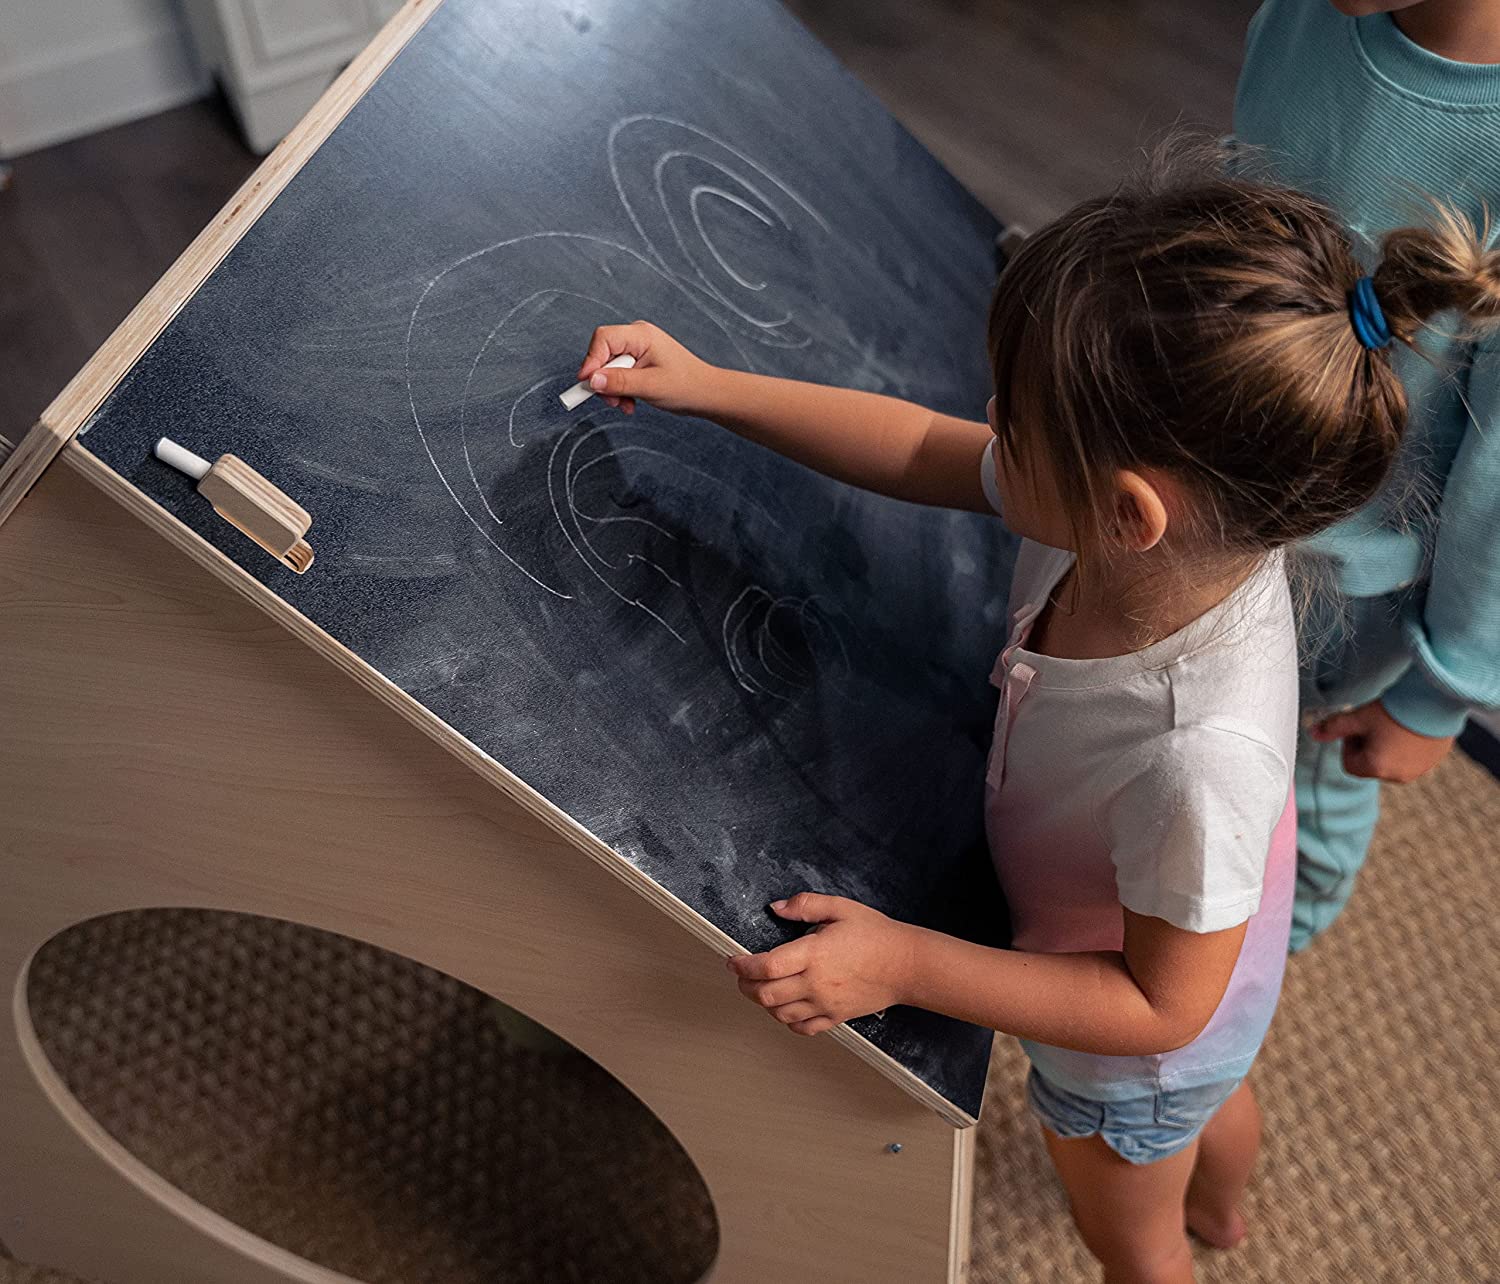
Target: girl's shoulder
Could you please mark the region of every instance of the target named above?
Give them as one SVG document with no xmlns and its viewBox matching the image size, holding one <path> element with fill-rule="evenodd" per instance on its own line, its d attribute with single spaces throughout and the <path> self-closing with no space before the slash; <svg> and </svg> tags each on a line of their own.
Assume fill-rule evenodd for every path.
<svg viewBox="0 0 1500 1284">
<path fill-rule="evenodd" d="M 1174 726 L 1214 728 L 1265 742 L 1289 761 L 1294 756 L 1299 698 L 1299 654 L 1296 615 L 1288 582 L 1285 554 L 1280 552 L 1271 555 L 1211 616 L 1200 622 L 1200 645 L 1188 649 L 1171 671 Z"/>
</svg>

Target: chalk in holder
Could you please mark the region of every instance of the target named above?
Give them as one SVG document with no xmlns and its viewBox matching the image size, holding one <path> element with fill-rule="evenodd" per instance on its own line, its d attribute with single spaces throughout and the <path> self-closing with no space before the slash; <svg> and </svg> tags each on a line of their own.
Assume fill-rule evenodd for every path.
<svg viewBox="0 0 1500 1284">
<path fill-rule="evenodd" d="M 570 411 L 576 408 L 589 398 L 596 394 L 587 382 L 578 382 L 558 397 L 565 408 Z M 636 363 L 636 358 L 628 354 L 623 354 L 605 363 L 604 368 L 633 368 Z"/>
<path fill-rule="evenodd" d="M 312 565 L 315 554 L 303 537 L 313 522 L 310 515 L 275 486 L 233 454 L 222 455 L 213 464 L 164 436 L 157 441 L 153 452 L 158 459 L 198 482 L 198 491 L 208 499 L 217 513 L 299 575 Z"/>
</svg>

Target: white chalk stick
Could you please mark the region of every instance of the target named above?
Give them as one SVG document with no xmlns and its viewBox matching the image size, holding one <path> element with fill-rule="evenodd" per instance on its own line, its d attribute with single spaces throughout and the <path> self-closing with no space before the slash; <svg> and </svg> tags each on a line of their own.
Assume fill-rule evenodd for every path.
<svg viewBox="0 0 1500 1284">
<path fill-rule="evenodd" d="M 163 436 L 155 443 L 154 454 L 159 460 L 180 471 L 196 480 L 200 480 L 207 475 L 211 466 L 209 462 L 182 446 Z"/>
<path fill-rule="evenodd" d="M 571 411 L 596 394 L 587 382 L 579 382 L 560 395 L 560 400 L 565 408 Z M 635 356 L 623 354 L 605 363 L 604 368 L 633 368 L 636 363 Z"/>
</svg>

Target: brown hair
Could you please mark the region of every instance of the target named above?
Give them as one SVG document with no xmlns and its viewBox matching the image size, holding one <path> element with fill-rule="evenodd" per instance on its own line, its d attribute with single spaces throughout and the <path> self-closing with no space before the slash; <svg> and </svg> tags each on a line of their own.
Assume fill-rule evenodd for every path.
<svg viewBox="0 0 1500 1284">
<path fill-rule="evenodd" d="M 1352 330 L 1348 298 L 1362 272 L 1339 221 L 1328 207 L 1307 195 L 1228 174 L 1217 156 L 1167 149 L 1137 178 L 1110 195 L 1079 205 L 1023 242 L 999 280 L 988 329 L 1003 447 L 1025 468 L 1039 451 L 1055 477 L 1074 533 L 1081 570 L 1108 548 L 1111 482 L 1118 469 L 1158 469 L 1182 484 L 1191 502 L 1183 545 L 1214 555 L 1256 555 L 1310 535 L 1358 509 L 1376 494 L 1396 461 L 1408 407 L 1388 349 L 1367 350 Z M 1462 214 L 1440 207 L 1431 227 L 1394 230 L 1384 238 L 1372 283 L 1396 340 L 1413 346 L 1426 319 L 1451 308 L 1475 323 L 1500 318 L 1500 255 Z M 1017 425 L 1006 412 L 1005 399 L 1017 393 L 1034 412 Z"/>
</svg>

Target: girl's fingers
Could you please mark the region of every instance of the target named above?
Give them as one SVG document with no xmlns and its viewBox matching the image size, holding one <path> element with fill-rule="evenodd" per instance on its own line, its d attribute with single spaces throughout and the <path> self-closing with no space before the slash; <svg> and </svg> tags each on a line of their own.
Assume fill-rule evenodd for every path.
<svg viewBox="0 0 1500 1284">
<path fill-rule="evenodd" d="M 644 323 L 638 322 L 627 325 L 604 326 L 596 328 L 591 338 L 585 359 L 579 369 L 577 377 L 579 381 L 587 380 L 593 372 L 615 357 L 627 353 L 640 359 L 647 355 L 650 339 L 649 329 Z"/>
<path fill-rule="evenodd" d="M 809 988 L 803 973 L 796 976 L 769 981 L 756 981 L 741 978 L 737 984 L 741 994 L 763 1007 L 773 1008 L 806 998 Z"/>
<path fill-rule="evenodd" d="M 587 380 L 589 387 L 595 392 L 616 402 L 643 397 L 649 400 L 664 393 L 673 381 L 661 367 L 639 364 L 632 368 L 615 367 L 597 369 Z"/>
<path fill-rule="evenodd" d="M 814 1003 L 804 1000 L 800 1000 L 771 1008 L 771 1015 L 779 1022 L 789 1025 L 809 1020 L 823 1015 Z"/>
<path fill-rule="evenodd" d="M 760 954 L 736 956 L 727 961 L 728 969 L 743 979 L 763 981 L 793 976 L 803 971 L 809 958 L 810 944 L 805 937 Z"/>
<path fill-rule="evenodd" d="M 584 381 L 594 371 L 615 355 L 610 352 L 609 342 L 605 327 L 599 327 L 593 332 L 585 357 L 577 373 L 578 381 Z"/>
<path fill-rule="evenodd" d="M 845 902 L 843 898 L 807 892 L 803 892 L 787 900 L 772 902 L 771 909 L 781 918 L 796 921 L 819 923 L 833 920 L 841 916 Z"/>
<path fill-rule="evenodd" d="M 839 1023 L 826 1016 L 817 1016 L 809 1019 L 792 1023 L 787 1028 L 800 1035 L 813 1036 L 834 1027 Z"/>
<path fill-rule="evenodd" d="M 611 338 L 620 339 L 619 331 L 623 327 L 598 327 L 593 333 L 583 362 L 578 371 L 579 381 L 586 380 L 591 373 L 624 350 L 612 346 Z"/>
</svg>

